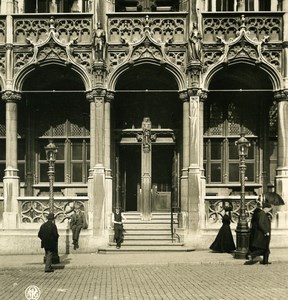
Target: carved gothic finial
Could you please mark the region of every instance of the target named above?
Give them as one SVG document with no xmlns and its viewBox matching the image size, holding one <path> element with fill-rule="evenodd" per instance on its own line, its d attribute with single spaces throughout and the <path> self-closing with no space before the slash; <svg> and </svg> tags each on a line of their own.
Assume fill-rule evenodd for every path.
<svg viewBox="0 0 288 300">
<path fill-rule="evenodd" d="M 150 29 L 149 22 L 150 24 L 149 19 L 149 15 L 146 15 L 145 18 L 144 25 L 145 31 L 148 30 L 149 32 Z"/>
<path fill-rule="evenodd" d="M 51 16 L 49 21 L 50 27 L 50 31 L 55 31 L 55 18 L 52 16 Z"/>
<path fill-rule="evenodd" d="M 244 13 L 242 16 L 241 14 L 240 25 L 241 23 L 240 28 L 241 29 L 246 29 L 246 19 Z"/>
</svg>

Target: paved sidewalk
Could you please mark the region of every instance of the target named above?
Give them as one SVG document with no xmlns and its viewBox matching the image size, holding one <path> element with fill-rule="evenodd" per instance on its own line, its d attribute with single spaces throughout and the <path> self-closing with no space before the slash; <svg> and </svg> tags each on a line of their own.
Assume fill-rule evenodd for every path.
<svg viewBox="0 0 288 300">
<path fill-rule="evenodd" d="M 208 250 L 196 250 L 191 252 L 156 252 L 134 253 L 109 253 L 105 254 L 91 253 L 79 253 L 76 251 L 70 254 L 59 254 L 60 260 L 60 264 L 57 266 L 65 265 L 65 268 L 69 268 L 93 266 L 105 266 L 138 265 L 156 265 L 179 264 L 183 263 L 188 264 L 242 264 L 246 261 L 242 259 L 234 259 L 232 254 L 224 253 L 214 253 Z M 43 266 L 43 255 L 0 255 L 0 270 L 1 268 L 26 267 L 33 268 Z M 273 263 L 288 262 L 288 248 L 281 248 L 273 249 L 272 247 L 269 261 Z"/>
<path fill-rule="evenodd" d="M 198 250 L 191 252 L 177 252 L 161 253 L 157 252 L 141 253 L 86 254 L 74 253 L 66 255 L 60 255 L 60 264 L 55 265 L 55 273 L 44 273 L 43 255 L 6 255 L 0 256 L 0 300 L 7 300 L 129 300 L 244 300 L 286 300 L 288 293 L 288 249 L 271 249 L 271 265 L 265 266 L 260 264 L 250 265 L 245 265 L 245 260 L 235 259 L 229 254 L 212 253 L 208 250 Z"/>
</svg>

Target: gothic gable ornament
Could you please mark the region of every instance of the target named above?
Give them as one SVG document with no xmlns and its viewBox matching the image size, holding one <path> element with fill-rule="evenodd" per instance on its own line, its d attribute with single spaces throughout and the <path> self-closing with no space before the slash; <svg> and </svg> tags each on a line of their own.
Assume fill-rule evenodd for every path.
<svg viewBox="0 0 288 300">
<path fill-rule="evenodd" d="M 267 43 L 269 39 L 269 36 L 265 36 L 261 41 L 259 41 L 250 37 L 250 32 L 246 30 L 245 17 L 243 14 L 241 17 L 241 23 L 240 30 L 236 33 L 237 37 L 234 39 L 230 39 L 226 42 L 223 37 L 217 37 L 219 41 L 223 44 L 223 54 L 219 60 L 217 64 L 228 63 L 234 61 L 253 61 L 255 64 L 264 62 L 270 65 L 266 60 L 263 54 L 265 43 Z"/>
<path fill-rule="evenodd" d="M 73 60 L 73 56 L 71 54 L 72 51 L 70 46 L 76 43 L 77 37 L 71 41 L 65 43 L 59 39 L 59 35 L 56 31 L 54 25 L 54 20 L 51 16 L 50 23 L 50 28 L 46 39 L 42 41 L 37 42 L 33 42 L 32 40 L 27 39 L 29 43 L 33 45 L 34 49 L 34 54 L 29 64 L 38 64 L 42 61 L 46 60 L 57 61 L 62 61 L 66 64 L 70 64 Z"/>
</svg>

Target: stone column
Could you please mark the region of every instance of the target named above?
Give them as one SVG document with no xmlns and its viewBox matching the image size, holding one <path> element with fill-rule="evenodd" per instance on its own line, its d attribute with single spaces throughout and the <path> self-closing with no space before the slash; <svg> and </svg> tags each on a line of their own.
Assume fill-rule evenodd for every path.
<svg viewBox="0 0 288 300">
<path fill-rule="evenodd" d="M 20 180 L 18 176 L 17 159 L 17 102 L 21 100 L 21 94 L 10 91 L 6 91 L 2 96 L 2 98 L 6 103 L 6 166 L 5 173 L 3 181 L 4 185 L 4 202 L 3 225 L 4 228 L 18 228 L 18 198 L 20 190 Z"/>
<path fill-rule="evenodd" d="M 288 129 L 288 90 L 283 90 L 275 93 L 275 98 L 278 102 L 278 163 L 276 173 L 276 192 L 281 195 L 285 202 L 285 205 L 279 207 L 278 218 L 278 226 L 281 228 L 288 228 L 288 201 L 287 203 L 288 195 Z"/>
<path fill-rule="evenodd" d="M 109 228 L 111 226 L 112 214 L 112 201 L 113 197 L 112 188 L 112 182 L 111 157 L 111 103 L 114 99 L 114 93 L 110 92 L 107 92 L 105 99 L 105 121 L 104 129 L 105 127 L 104 148 L 104 161 L 105 171 L 106 189 L 105 210 L 106 210 L 105 215 L 106 218 L 105 223 L 105 228 Z"/>
<path fill-rule="evenodd" d="M 179 227 L 185 228 L 187 225 L 188 203 L 188 178 L 189 156 L 189 98 L 187 92 L 181 92 L 179 96 L 183 103 L 183 136 L 182 164 L 181 176 L 180 180 L 181 196 L 180 202 L 181 212 L 179 216 Z"/>
<path fill-rule="evenodd" d="M 189 120 L 190 132 L 189 141 L 190 139 L 190 156 L 188 174 L 188 215 L 189 220 L 188 225 L 189 230 L 196 231 L 200 228 L 200 222 L 201 216 L 204 212 L 204 198 L 202 194 L 203 188 L 201 183 L 202 171 L 200 167 L 200 162 L 202 161 L 202 157 L 203 153 L 201 153 L 202 146 L 203 140 L 203 126 L 200 122 L 202 119 L 202 115 L 200 118 L 200 106 L 202 109 L 202 104 L 200 101 L 200 90 L 195 89 L 188 90 L 190 106 Z"/>
</svg>

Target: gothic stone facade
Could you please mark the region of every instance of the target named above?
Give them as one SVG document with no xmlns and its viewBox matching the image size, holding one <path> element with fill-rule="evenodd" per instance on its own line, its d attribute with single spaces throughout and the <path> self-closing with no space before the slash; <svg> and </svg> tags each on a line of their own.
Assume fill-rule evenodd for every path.
<svg viewBox="0 0 288 300">
<path fill-rule="evenodd" d="M 0 83 L 2 94 L 0 109 L 0 167 L 1 173 L 0 194 L 0 253 L 39 253 L 40 249 L 37 234 L 39 226 L 51 208 L 51 193 L 53 198 L 56 221 L 60 232 L 59 251 L 65 253 L 65 239 L 69 234 L 67 219 L 72 206 L 78 203 L 87 214 L 89 226 L 83 233 L 83 251 L 94 251 L 100 246 L 108 243 L 111 232 L 111 215 L 114 208 L 119 205 L 125 212 L 137 212 L 148 222 L 154 212 L 174 212 L 178 220 L 176 232 L 184 244 L 207 249 L 220 225 L 224 206 L 231 206 L 234 229 L 240 212 L 240 192 L 239 156 L 235 144 L 243 131 L 251 146 L 246 159 L 245 206 L 248 220 L 255 207 L 256 199 L 265 192 L 275 191 L 288 202 L 288 92 L 287 80 L 288 2 L 279 0 L 263 1 L 204 0 L 188 1 L 121 1 L 99 0 L 57 1 L 39 0 L 35 2 L 6 0 L 1 2 L 0 31 Z M 288 204 L 274 208 L 272 246 L 287 246 L 288 224 Z M 44 147 L 51 141 L 58 147 L 52 193 Z"/>
</svg>

